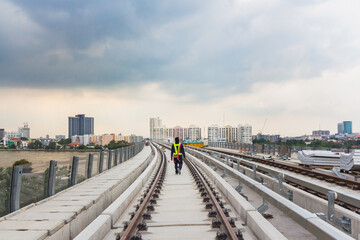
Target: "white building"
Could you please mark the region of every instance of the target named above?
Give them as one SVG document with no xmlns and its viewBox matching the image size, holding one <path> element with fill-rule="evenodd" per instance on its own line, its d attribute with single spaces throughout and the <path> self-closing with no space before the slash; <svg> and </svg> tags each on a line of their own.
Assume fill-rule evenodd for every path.
<svg viewBox="0 0 360 240">
<path fill-rule="evenodd" d="M 232 132 L 231 130 L 232 138 L 232 142 L 237 142 L 239 138 L 238 132 L 239 132 L 237 127 L 232 127 Z"/>
<path fill-rule="evenodd" d="M 216 142 L 220 137 L 220 131 L 218 125 L 214 124 L 208 127 L 208 138 L 209 142 Z"/>
<path fill-rule="evenodd" d="M 243 125 L 239 124 L 237 127 L 233 127 L 229 125 L 222 127 L 218 127 L 218 125 L 214 124 L 209 127 L 208 128 L 208 136 L 209 142 L 232 142 L 247 143 L 251 143 L 252 141 L 252 128 L 251 126 L 247 124 Z"/>
<path fill-rule="evenodd" d="M 186 140 L 187 138 L 191 138 L 189 136 L 189 128 L 183 128 L 183 139 Z"/>
<path fill-rule="evenodd" d="M 130 137 L 130 143 L 135 143 L 143 141 L 143 137 L 142 136 L 138 136 L 134 134 L 131 134 Z"/>
<path fill-rule="evenodd" d="M 251 126 L 248 124 L 243 125 L 239 124 L 238 127 L 238 138 L 237 142 L 241 143 L 245 143 L 247 144 L 252 143 L 252 126 Z"/>
<path fill-rule="evenodd" d="M 225 128 L 223 127 L 219 127 L 219 138 L 224 139 L 226 139 L 225 134 Z"/>
<path fill-rule="evenodd" d="M 156 127 L 157 128 L 161 128 L 162 126 L 162 120 L 158 117 L 154 118 L 150 118 L 150 137 L 151 139 L 155 139 L 155 131 L 159 134 L 159 129 L 155 130 Z M 158 138 L 159 135 L 158 135 L 157 135 Z"/>
<path fill-rule="evenodd" d="M 195 141 L 201 139 L 201 128 L 194 125 L 190 125 L 188 129 L 189 140 L 191 141 Z"/>
<path fill-rule="evenodd" d="M 72 136 L 71 137 L 71 142 L 75 142 L 80 144 L 87 145 L 90 143 L 90 139 L 91 135 L 74 135 Z"/>
<path fill-rule="evenodd" d="M 142 142 L 144 140 L 143 136 L 136 136 L 136 142 Z"/>
<path fill-rule="evenodd" d="M 227 125 L 223 127 L 220 127 L 219 130 L 219 138 L 224 139 L 226 139 L 226 142 L 231 142 L 236 141 L 237 137 L 237 129 L 232 127 L 233 126 Z"/>
<path fill-rule="evenodd" d="M 152 139 L 155 140 L 161 140 L 161 141 L 165 139 L 165 128 L 163 127 L 154 127 L 152 135 Z"/>
<path fill-rule="evenodd" d="M 7 132 L 5 133 L 5 137 L 9 139 L 10 138 L 19 138 L 23 137 L 23 133 L 21 132 L 11 131 L 13 132 Z"/>
<path fill-rule="evenodd" d="M 168 128 L 164 127 L 164 140 L 168 142 L 174 142 L 174 137 L 175 139 L 174 135 L 175 129 L 173 128 Z"/>
<path fill-rule="evenodd" d="M 19 127 L 18 130 L 18 132 L 22 133 L 22 137 L 26 137 L 26 138 L 30 139 L 30 129 L 28 125 L 28 123 L 24 123 L 24 126 L 23 127 Z"/>
</svg>

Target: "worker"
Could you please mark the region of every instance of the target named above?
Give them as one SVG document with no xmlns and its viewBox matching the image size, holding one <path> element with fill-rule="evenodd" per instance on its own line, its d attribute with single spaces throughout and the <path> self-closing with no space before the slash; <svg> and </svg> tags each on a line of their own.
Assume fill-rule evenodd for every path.
<svg viewBox="0 0 360 240">
<path fill-rule="evenodd" d="M 172 146 L 171 153 L 171 158 L 174 162 L 175 168 L 175 173 L 177 174 L 181 174 L 181 172 L 183 161 L 183 156 L 185 159 L 185 153 L 183 145 L 180 143 L 179 138 L 180 137 L 175 137 L 175 142 Z"/>
</svg>

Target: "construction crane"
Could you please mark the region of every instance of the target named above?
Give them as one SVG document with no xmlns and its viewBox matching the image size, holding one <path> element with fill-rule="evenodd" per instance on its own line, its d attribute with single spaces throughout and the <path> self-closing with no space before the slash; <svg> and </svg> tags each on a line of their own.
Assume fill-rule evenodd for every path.
<svg viewBox="0 0 360 240">
<path fill-rule="evenodd" d="M 260 130 L 258 134 L 262 135 L 264 129 L 268 119 L 266 118 L 263 125 L 262 129 Z"/>
</svg>

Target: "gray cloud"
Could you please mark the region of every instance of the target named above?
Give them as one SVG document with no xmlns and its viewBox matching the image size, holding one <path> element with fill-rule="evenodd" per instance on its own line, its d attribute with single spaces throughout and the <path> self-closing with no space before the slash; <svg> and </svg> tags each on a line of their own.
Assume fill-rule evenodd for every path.
<svg viewBox="0 0 360 240">
<path fill-rule="evenodd" d="M 211 99 L 228 94 L 247 91 L 252 84 L 259 81 L 285 81 L 289 79 L 319 76 L 323 70 L 348 68 L 359 62 L 359 34 L 353 34 L 357 27 L 348 23 L 360 22 L 359 18 L 350 14 L 346 16 L 339 14 L 338 6 L 342 6 L 342 1 L 262 1 L 258 2 L 238 1 L 150 1 L 44 1 L 37 0 L 33 1 L 19 0 L 8 2 L 0 0 L 0 4 L 7 6 L 7 20 L 0 16 L 0 21 L 10 23 L 0 25 L 0 84 L 4 86 L 22 86 L 36 88 L 109 87 L 117 85 L 140 84 L 146 82 L 161 82 L 169 86 L 169 91 L 180 90 L 202 99 Z M 18 23 L 12 19 L 20 16 L 24 20 Z M 344 5 L 345 11 L 352 7 Z"/>
</svg>

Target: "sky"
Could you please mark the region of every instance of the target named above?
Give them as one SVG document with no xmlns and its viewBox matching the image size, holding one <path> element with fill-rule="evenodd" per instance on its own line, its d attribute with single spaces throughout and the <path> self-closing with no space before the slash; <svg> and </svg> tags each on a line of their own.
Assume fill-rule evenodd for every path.
<svg viewBox="0 0 360 240">
<path fill-rule="evenodd" d="M 265 120 L 264 133 L 291 136 L 307 134 L 319 129 L 336 132 L 337 123 L 346 120 L 353 120 L 353 131 L 360 131 L 359 91 L 360 83 L 360 0 L 256 0 L 142 1 L 138 0 L 104 1 L 0 0 L 0 127 L 8 131 L 14 131 L 27 121 L 31 129 L 31 137 L 66 135 L 68 117 L 82 113 L 95 118 L 95 134 L 112 133 L 133 134 L 149 136 L 149 117 L 160 117 L 167 127 L 197 125 L 203 128 L 213 124 L 226 125 L 251 124 L 255 135 L 263 128 Z"/>
</svg>

